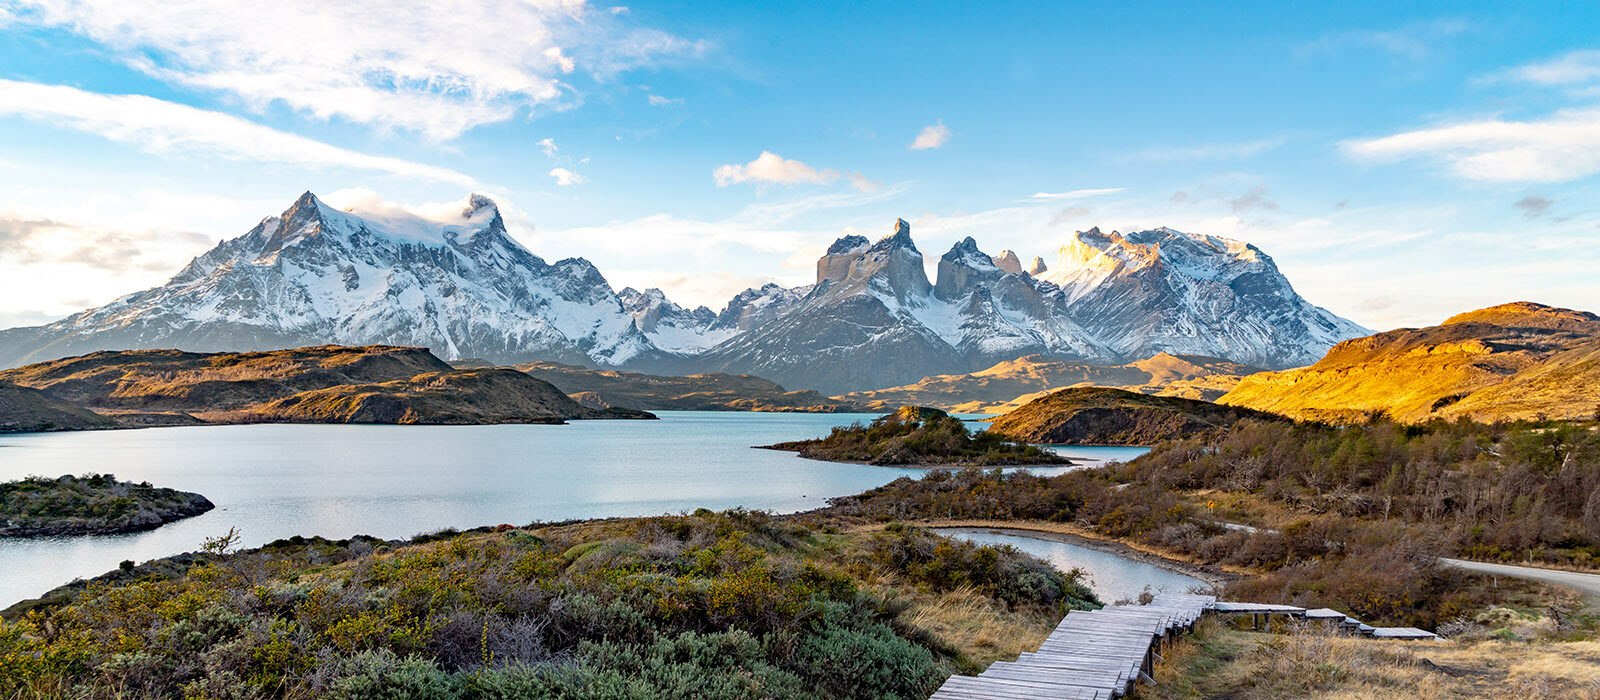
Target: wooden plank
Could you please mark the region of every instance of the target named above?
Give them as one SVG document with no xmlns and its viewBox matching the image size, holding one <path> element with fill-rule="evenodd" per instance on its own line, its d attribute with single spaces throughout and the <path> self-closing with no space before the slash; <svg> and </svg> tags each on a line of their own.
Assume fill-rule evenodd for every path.
<svg viewBox="0 0 1600 700">
<path fill-rule="evenodd" d="M 1095 697 L 1096 691 L 1107 689 L 1046 683 L 1041 683 L 999 678 L 972 678 L 971 680 L 998 690 L 1007 691 L 1007 695 L 999 695 L 995 697 L 1019 697 L 1025 694 L 1030 696 L 1059 698 L 1069 694 L 1076 697 Z"/>
</svg>

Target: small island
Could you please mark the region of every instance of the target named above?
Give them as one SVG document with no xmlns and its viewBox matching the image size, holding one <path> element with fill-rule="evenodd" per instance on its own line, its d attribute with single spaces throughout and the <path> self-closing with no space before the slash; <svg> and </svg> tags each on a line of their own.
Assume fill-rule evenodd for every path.
<svg viewBox="0 0 1600 700">
<path fill-rule="evenodd" d="M 825 438 L 778 443 L 763 448 L 795 452 L 805 458 L 886 466 L 983 467 L 1007 466 L 1068 465 L 1070 461 L 1051 451 L 1009 440 L 999 435 L 983 431 L 973 433 L 958 419 L 941 410 L 917 406 L 903 406 L 894 412 L 875 419 L 868 425 L 857 424 L 835 428 Z"/>
<path fill-rule="evenodd" d="M 136 483 L 117 481 L 111 474 L 91 474 L 81 477 L 66 475 L 53 479 L 34 476 L 18 481 L 0 483 L 0 537 L 34 537 L 123 533 L 153 529 L 166 523 L 205 513 L 215 507 L 211 501 L 198 494 L 151 486 L 148 482 Z"/>
<path fill-rule="evenodd" d="M 993 420 L 988 432 L 1011 439 L 1032 443 L 1120 445 L 1152 445 L 1168 440 L 1180 440 L 1223 429 L 1243 420 L 1278 421 L 1281 417 L 1240 407 L 1220 405 L 1207 401 L 1165 396 L 1156 396 L 1107 387 L 1072 387 L 1047 394 Z"/>
</svg>

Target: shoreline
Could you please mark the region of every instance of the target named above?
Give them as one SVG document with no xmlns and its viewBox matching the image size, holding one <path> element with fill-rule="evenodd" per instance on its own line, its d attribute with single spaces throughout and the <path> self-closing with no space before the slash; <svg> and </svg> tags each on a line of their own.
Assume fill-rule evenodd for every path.
<svg viewBox="0 0 1600 700">
<path fill-rule="evenodd" d="M 937 530 L 978 530 L 1077 545 L 1159 567 L 1198 579 L 1215 588 L 1243 578 L 1244 574 L 1174 558 L 1154 551 L 1137 547 L 1123 541 L 1083 532 L 1064 524 L 1029 521 L 967 520 L 926 520 L 912 522 L 921 527 Z"/>
</svg>

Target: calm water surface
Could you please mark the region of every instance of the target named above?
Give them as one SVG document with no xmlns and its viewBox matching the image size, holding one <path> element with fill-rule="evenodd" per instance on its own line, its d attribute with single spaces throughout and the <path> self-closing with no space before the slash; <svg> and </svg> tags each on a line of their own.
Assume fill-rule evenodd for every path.
<svg viewBox="0 0 1600 700">
<path fill-rule="evenodd" d="M 220 426 L 0 436 L 0 482 L 29 476 L 110 472 L 121 478 L 201 493 L 218 505 L 216 510 L 148 532 L 114 536 L 0 540 L 0 608 L 71 580 L 105 573 L 127 559 L 142 561 L 197 549 L 203 539 L 238 527 L 247 547 L 298 534 L 340 538 L 358 534 L 397 539 L 444 528 L 597 517 L 649 515 L 740 506 L 786 512 L 822 507 L 826 498 L 857 493 L 921 471 L 813 461 L 750 446 L 823 435 L 833 426 L 871 419 L 875 415 L 702 412 L 662 412 L 660 421 L 579 421 L 568 425 L 424 426 L 274 425 Z M 1080 448 L 1085 459 L 1105 458 L 1104 448 Z M 1130 460 L 1141 448 L 1113 448 Z"/>
<path fill-rule="evenodd" d="M 978 529 L 952 528 L 939 530 L 944 534 L 982 544 L 1007 544 L 1044 559 L 1064 571 L 1081 567 L 1088 575 L 1088 584 L 1104 603 L 1135 598 L 1148 586 L 1153 593 L 1169 592 L 1182 593 L 1193 587 L 1208 587 L 1204 581 L 1158 566 L 1122 557 L 1112 553 L 1059 541 L 996 532 Z"/>
</svg>

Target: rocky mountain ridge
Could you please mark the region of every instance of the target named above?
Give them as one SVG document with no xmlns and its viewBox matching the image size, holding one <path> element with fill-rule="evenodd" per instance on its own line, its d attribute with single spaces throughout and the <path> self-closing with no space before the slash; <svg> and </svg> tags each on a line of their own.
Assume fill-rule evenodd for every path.
<svg viewBox="0 0 1600 700">
<path fill-rule="evenodd" d="M 389 210 L 338 211 L 307 191 L 283 212 L 196 258 L 169 282 L 44 326 L 0 330 L 0 367 L 110 349 L 177 347 L 197 351 L 263 350 L 321 344 L 395 344 L 427 347 L 443 359 L 481 358 L 496 364 L 537 361 L 675 374 L 718 372 L 759 375 L 793 388 L 839 392 L 896 386 L 938 374 L 968 372 L 1031 353 L 1098 364 L 1120 364 L 1162 352 L 1209 356 L 1276 369 L 1312 362 L 1335 342 L 1366 331 L 1300 299 L 1267 255 L 1246 243 L 1161 229 L 1129 234 L 1080 231 L 1049 266 L 1036 257 L 1025 269 L 1015 251 L 990 256 L 969 236 L 939 258 L 933 281 L 904 219 L 876 243 L 858 234 L 841 237 L 818 259 L 816 283 L 789 289 L 772 283 L 737 294 L 721 311 L 677 305 L 658 289 L 615 291 L 596 267 L 580 257 L 548 263 L 510 238 L 495 202 L 473 194 L 453 213 L 432 218 Z"/>
</svg>

